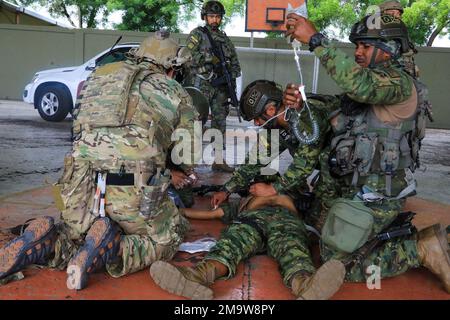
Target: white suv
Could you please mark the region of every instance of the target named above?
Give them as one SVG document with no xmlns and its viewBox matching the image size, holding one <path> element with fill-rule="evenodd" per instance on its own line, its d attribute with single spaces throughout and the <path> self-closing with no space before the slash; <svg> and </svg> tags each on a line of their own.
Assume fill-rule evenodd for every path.
<svg viewBox="0 0 450 320">
<path fill-rule="evenodd" d="M 73 108 L 76 101 L 77 95 L 83 83 L 96 67 L 109 63 L 125 60 L 125 55 L 131 48 L 138 47 L 140 43 L 125 43 L 116 45 L 113 49 L 107 49 L 86 62 L 79 66 L 52 69 L 40 71 L 35 74 L 31 81 L 25 88 L 23 94 L 23 101 L 34 105 L 42 118 L 48 121 L 62 121 Z"/>
</svg>

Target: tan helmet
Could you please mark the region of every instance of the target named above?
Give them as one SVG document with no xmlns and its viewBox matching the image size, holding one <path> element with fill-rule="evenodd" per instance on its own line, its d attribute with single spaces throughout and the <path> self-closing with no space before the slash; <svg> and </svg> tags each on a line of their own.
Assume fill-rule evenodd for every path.
<svg viewBox="0 0 450 320">
<path fill-rule="evenodd" d="M 379 5 L 381 13 L 383 13 L 387 10 L 399 10 L 402 14 L 404 10 L 404 9 L 400 2 L 398 1 L 386 1 Z"/>
<path fill-rule="evenodd" d="M 156 32 L 154 36 L 151 36 L 143 40 L 143 41 L 138 48 L 130 50 L 130 54 L 139 59 L 144 59 L 162 66 L 167 69 L 178 67 L 190 60 L 191 56 L 189 50 L 182 48 L 173 40 L 169 39 L 170 33 L 164 29 Z"/>
</svg>

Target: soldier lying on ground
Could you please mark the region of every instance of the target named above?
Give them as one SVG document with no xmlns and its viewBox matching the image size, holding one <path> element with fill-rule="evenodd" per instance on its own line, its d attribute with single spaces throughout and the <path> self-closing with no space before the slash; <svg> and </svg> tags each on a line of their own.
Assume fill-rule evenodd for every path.
<svg viewBox="0 0 450 320">
<path fill-rule="evenodd" d="M 310 255 L 306 228 L 295 207 L 293 198 L 286 195 L 277 195 L 273 196 L 251 197 L 239 205 L 235 204 L 213 203 L 213 207 L 220 204 L 220 208 L 210 211 L 185 210 L 185 215 L 197 218 L 219 217 L 229 225 L 203 261 L 193 267 L 178 267 L 160 260 L 152 264 L 150 273 L 154 281 L 164 289 L 172 293 L 195 299 L 212 299 L 213 293 L 209 286 L 217 279 L 228 279 L 235 275 L 237 266 L 241 261 L 250 257 L 259 252 L 265 252 L 278 261 L 285 286 L 291 287 L 294 294 L 301 299 L 329 299 L 342 284 L 345 270 L 340 263 L 331 260 L 316 271 Z M 284 129 L 279 135 L 284 139 L 283 150 L 289 146 L 294 158 L 293 163 L 278 182 L 280 187 L 293 194 L 299 194 L 308 187 L 306 181 L 316 165 L 323 139 L 318 139 L 314 145 L 300 145 L 289 137 L 290 128 L 284 117 L 285 106 L 281 104 L 282 92 L 274 82 L 259 80 L 250 84 L 244 91 L 240 105 L 245 120 L 253 120 L 256 125 L 266 124 L 271 130 Z M 241 188 L 250 185 L 251 181 L 264 165 L 260 163 L 255 165 L 248 164 L 241 167 L 234 174 L 234 186 Z M 315 106 L 314 111 L 316 116 L 321 115 L 322 122 L 327 122 L 327 111 L 323 110 L 323 101 L 318 100 L 310 103 Z M 273 122 L 269 123 L 268 119 L 273 117 Z M 276 157 L 279 153 L 270 155 Z"/>
</svg>

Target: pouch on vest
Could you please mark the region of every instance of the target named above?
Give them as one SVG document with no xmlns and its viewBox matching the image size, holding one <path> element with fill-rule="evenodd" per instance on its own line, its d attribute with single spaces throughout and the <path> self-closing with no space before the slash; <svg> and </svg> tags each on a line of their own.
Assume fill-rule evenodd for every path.
<svg viewBox="0 0 450 320">
<path fill-rule="evenodd" d="M 357 136 L 355 144 L 354 156 L 353 157 L 353 162 L 357 167 L 358 172 L 364 175 L 368 174 L 371 168 L 374 156 L 378 141 L 378 135 L 375 133 L 368 133 L 366 134 Z"/>
<path fill-rule="evenodd" d="M 139 214 L 146 219 L 150 219 L 154 218 L 160 214 L 161 210 L 161 205 L 167 196 L 167 190 L 170 183 L 170 173 L 167 169 L 166 172 L 160 177 L 153 177 L 152 180 L 151 185 L 143 186 L 141 189 L 142 193 L 139 208 Z"/>
<path fill-rule="evenodd" d="M 353 162 L 353 158 L 355 141 L 354 137 L 350 136 L 339 141 L 336 147 L 336 160 L 340 170 L 343 175 L 353 172 L 354 169 L 352 164 Z"/>
<path fill-rule="evenodd" d="M 79 124 L 83 127 L 93 128 L 106 127 L 115 127 L 123 125 L 126 117 L 130 89 L 132 84 L 138 73 L 142 70 L 139 66 L 123 62 L 118 62 L 105 65 L 97 69 L 91 76 L 87 85 L 84 90 L 82 98 L 80 102 L 81 107 L 74 123 L 74 127 Z"/>
<path fill-rule="evenodd" d="M 366 243 L 372 232 L 374 221 L 371 209 L 365 206 L 362 201 L 346 199 L 341 198 L 336 200 L 330 210 L 322 230 L 322 241 L 327 245 L 335 249 L 348 253 L 352 253 Z"/>
</svg>

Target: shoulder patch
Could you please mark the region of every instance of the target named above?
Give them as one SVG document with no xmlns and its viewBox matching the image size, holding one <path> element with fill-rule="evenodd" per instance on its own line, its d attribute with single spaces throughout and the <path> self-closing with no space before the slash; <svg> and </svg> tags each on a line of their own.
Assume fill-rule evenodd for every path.
<svg viewBox="0 0 450 320">
<path fill-rule="evenodd" d="M 189 42 L 187 46 L 188 48 L 188 49 L 192 50 L 195 46 L 196 45 L 192 42 Z"/>
</svg>

